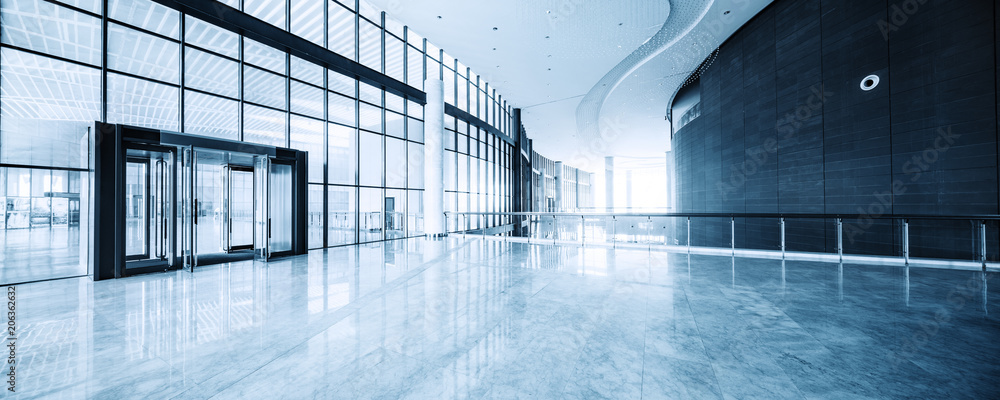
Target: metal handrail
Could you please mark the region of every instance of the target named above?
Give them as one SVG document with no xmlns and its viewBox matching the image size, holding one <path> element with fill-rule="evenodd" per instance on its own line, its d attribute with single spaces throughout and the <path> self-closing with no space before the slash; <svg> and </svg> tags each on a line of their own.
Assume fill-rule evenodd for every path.
<svg viewBox="0 0 1000 400">
<path fill-rule="evenodd" d="M 731 226 L 731 252 L 735 256 L 736 244 L 736 219 L 778 219 L 780 223 L 781 251 L 783 260 L 786 252 L 785 239 L 785 219 L 835 219 L 837 223 L 837 244 L 836 251 L 842 263 L 844 251 L 843 235 L 845 220 L 855 219 L 859 221 L 866 220 L 898 220 L 902 222 L 902 258 L 907 266 L 910 260 L 909 225 L 911 220 L 969 221 L 978 223 L 978 257 L 983 269 L 986 269 L 987 258 L 986 221 L 1000 221 L 1000 215 L 936 215 L 902 214 L 873 215 L 863 214 L 826 214 L 804 213 L 585 213 L 563 212 L 456 212 L 448 211 L 443 213 L 446 220 L 452 215 L 465 217 L 466 222 L 460 225 L 467 227 L 469 216 L 495 216 L 552 217 L 554 221 L 560 217 L 581 217 L 585 226 L 587 217 L 611 217 L 613 221 L 620 217 L 651 218 L 685 218 L 688 232 L 687 239 L 688 253 L 692 245 L 690 233 L 691 218 L 728 218 Z M 461 228 L 457 230 L 466 232 L 486 228 L 485 226 L 475 229 Z M 585 236 L 579 241 L 586 242 Z M 612 237 L 618 236 L 613 232 Z M 481 231 L 485 236 L 485 229 Z M 584 226 L 584 236 L 586 231 Z"/>
<path fill-rule="evenodd" d="M 898 214 L 873 215 L 863 214 L 844 214 L 840 213 L 830 214 L 796 213 L 583 213 L 561 212 L 458 212 L 446 211 L 444 216 L 455 215 L 494 215 L 517 216 L 551 216 L 558 217 L 562 216 L 569 217 L 591 216 L 598 217 L 604 216 L 621 217 L 680 217 L 703 218 L 776 218 L 799 219 L 857 219 L 861 218 L 866 219 L 893 220 L 899 219 L 922 220 L 977 220 L 1000 221 L 1000 215 L 992 215 L 988 214 L 978 215 L 973 214 L 965 215 L 940 215 Z"/>
</svg>

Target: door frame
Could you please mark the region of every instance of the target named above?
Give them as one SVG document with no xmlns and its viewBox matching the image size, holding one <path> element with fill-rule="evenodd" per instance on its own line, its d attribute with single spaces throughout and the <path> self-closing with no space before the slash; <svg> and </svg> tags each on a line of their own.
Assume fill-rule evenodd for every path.
<svg viewBox="0 0 1000 400">
<path fill-rule="evenodd" d="M 158 149 L 169 148 L 173 150 L 174 157 L 172 178 L 174 185 L 178 184 L 179 148 L 189 146 L 194 149 L 219 150 L 265 156 L 276 162 L 292 164 L 293 177 L 292 210 L 293 226 L 291 251 L 272 254 L 272 257 L 305 254 L 307 250 L 308 196 L 308 155 L 304 151 L 167 131 L 123 125 L 95 122 L 94 129 L 93 212 L 94 220 L 91 233 L 95 242 L 89 265 L 94 281 L 118 278 L 139 273 L 161 271 L 182 266 L 180 244 L 176 236 L 181 227 L 178 218 L 181 211 L 177 205 L 180 188 L 175 186 L 173 191 L 171 241 L 173 256 L 167 263 L 143 268 L 129 268 L 126 272 L 124 192 L 125 186 L 125 162 L 127 149 L 148 146 Z"/>
<path fill-rule="evenodd" d="M 224 189 L 227 204 L 223 205 L 226 207 L 226 226 L 224 229 L 228 230 L 228 234 L 223 235 L 226 238 L 225 249 L 227 253 L 246 250 L 253 250 L 255 246 L 253 235 L 251 235 L 251 243 L 247 245 L 232 246 L 232 198 L 232 192 L 233 182 L 232 177 L 234 172 L 247 173 L 251 173 L 251 197 L 255 192 L 256 181 L 253 176 L 254 172 L 254 168 L 235 164 L 226 164 L 226 186 Z M 250 226 L 255 226 L 256 221 L 252 221 Z M 255 218 L 254 212 L 251 212 L 251 218 Z M 252 201 L 257 201 L 254 197 Z"/>
</svg>

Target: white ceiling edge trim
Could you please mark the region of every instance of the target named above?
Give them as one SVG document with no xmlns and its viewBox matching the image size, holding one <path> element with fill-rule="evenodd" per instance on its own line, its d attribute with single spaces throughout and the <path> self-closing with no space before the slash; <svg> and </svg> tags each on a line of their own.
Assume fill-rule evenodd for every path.
<svg viewBox="0 0 1000 400">
<path fill-rule="evenodd" d="M 576 114 L 578 137 L 582 140 L 596 140 L 600 138 L 600 117 L 603 106 L 611 92 L 616 88 L 631 74 L 637 70 L 643 65 L 670 48 L 692 31 L 704 18 L 716 0 L 686 1 L 671 0 L 669 15 L 666 22 L 657 33 L 605 75 L 583 98 L 577 108 Z"/>
</svg>

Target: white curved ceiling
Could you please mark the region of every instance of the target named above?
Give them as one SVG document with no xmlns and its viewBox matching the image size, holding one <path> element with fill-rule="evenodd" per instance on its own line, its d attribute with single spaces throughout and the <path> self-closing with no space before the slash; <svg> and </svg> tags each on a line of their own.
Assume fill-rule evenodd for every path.
<svg viewBox="0 0 1000 400">
<path fill-rule="evenodd" d="M 661 156 L 669 147 L 669 126 L 664 116 L 671 97 L 687 76 L 721 43 L 773 0 L 519 0 L 503 2 L 480 0 L 367 0 L 467 65 L 486 79 L 510 104 L 523 109 L 524 123 L 537 151 L 549 158 L 592 171 L 603 170 L 603 156 L 610 155 L 648 157 Z M 589 103 L 601 98 L 597 121 L 615 128 L 605 130 L 604 140 L 596 140 L 577 126 L 577 112 L 585 95 L 592 92 Z M 649 45 L 645 46 L 644 61 L 624 69 L 629 74 L 621 79 L 607 76 L 660 32 L 656 54 L 648 53 Z M 670 18 L 683 29 L 664 29 L 680 37 L 665 37 L 661 29 Z M 618 82 L 609 93 L 594 87 L 611 78 Z"/>
</svg>

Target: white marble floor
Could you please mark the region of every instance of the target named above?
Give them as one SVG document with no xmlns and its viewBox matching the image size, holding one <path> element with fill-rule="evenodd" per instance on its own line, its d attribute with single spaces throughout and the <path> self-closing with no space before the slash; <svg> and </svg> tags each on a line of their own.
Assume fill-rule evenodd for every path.
<svg viewBox="0 0 1000 400">
<path fill-rule="evenodd" d="M 505 243 L 491 240 L 452 238 L 441 240 L 415 239 L 332 249 L 264 264 L 245 262 L 102 282 L 76 279 L 17 285 L 17 393 L 11 398 L 199 399 L 314 398 L 382 399 L 519 398 L 676 398 L 996 398 L 1000 384 L 1000 324 L 995 275 L 977 272 L 697 256 L 633 250 Z"/>
</svg>

